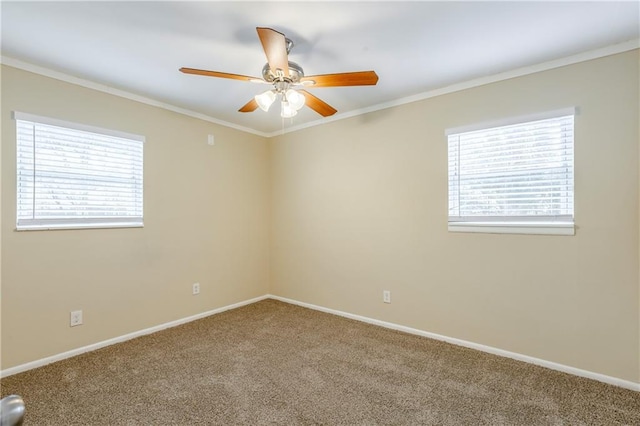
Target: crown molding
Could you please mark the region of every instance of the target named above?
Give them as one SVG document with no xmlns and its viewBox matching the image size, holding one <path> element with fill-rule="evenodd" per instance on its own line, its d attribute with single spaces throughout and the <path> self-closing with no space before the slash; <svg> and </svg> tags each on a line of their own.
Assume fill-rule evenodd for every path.
<svg viewBox="0 0 640 426">
<path fill-rule="evenodd" d="M 516 69 L 455 84 L 410 96 L 343 113 L 279 130 L 272 132 L 264 132 L 231 123 L 203 114 L 146 97 L 57 71 L 5 56 L 0 56 L 0 63 L 9 66 L 99 91 L 160 108 L 234 129 L 259 136 L 269 138 L 373 112 L 403 105 L 497 82 L 575 64 L 604 57 L 626 52 L 640 48 L 640 39 L 634 39 L 624 42 L 537 64 Z"/>
<path fill-rule="evenodd" d="M 337 114 L 333 116 L 287 128 L 283 131 L 268 133 L 267 138 L 293 132 L 315 126 L 345 119 L 377 111 L 407 104 L 493 83 L 566 66 L 604 57 L 626 52 L 640 48 L 640 39 L 633 39 L 625 42 L 553 60 L 500 73 L 482 77 L 402 98 L 364 108 Z"/>
<path fill-rule="evenodd" d="M 91 89 L 148 105 L 157 107 L 177 113 L 195 118 L 248 133 L 264 137 L 268 137 L 267 133 L 258 131 L 254 129 L 238 125 L 228 122 L 200 113 L 176 106 L 150 98 L 102 84 L 36 65 L 13 58 L 5 56 L 0 56 L 0 63 L 12 67 L 44 76 Z"/>
</svg>

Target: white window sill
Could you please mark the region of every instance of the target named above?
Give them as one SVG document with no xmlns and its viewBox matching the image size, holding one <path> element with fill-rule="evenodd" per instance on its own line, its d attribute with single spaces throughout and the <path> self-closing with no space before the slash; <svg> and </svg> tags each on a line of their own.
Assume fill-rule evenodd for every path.
<svg viewBox="0 0 640 426">
<path fill-rule="evenodd" d="M 50 224 L 44 225 L 25 225 L 16 227 L 16 231 L 39 231 L 62 230 L 96 229 L 128 228 L 144 228 L 143 224 L 139 223 L 134 223 L 128 224 L 124 223 L 120 224 L 108 223 L 93 223 L 91 224 L 76 224 L 72 225 L 68 224 L 60 225 L 54 225 Z"/>
<path fill-rule="evenodd" d="M 575 235 L 575 225 L 572 223 L 548 223 L 488 222 L 449 222 L 448 227 L 449 232 L 474 233 L 512 234 L 547 235 L 567 235 L 571 236 Z"/>
</svg>

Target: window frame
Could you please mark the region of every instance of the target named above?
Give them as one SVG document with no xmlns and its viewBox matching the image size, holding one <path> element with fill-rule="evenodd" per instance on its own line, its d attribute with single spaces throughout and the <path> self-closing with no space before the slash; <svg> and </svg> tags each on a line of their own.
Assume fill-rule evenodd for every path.
<svg viewBox="0 0 640 426">
<path fill-rule="evenodd" d="M 506 216 L 484 217 L 480 220 L 476 220 L 460 217 L 456 219 L 449 215 L 449 207 L 450 176 L 447 180 L 447 216 L 449 232 L 476 233 L 521 234 L 544 235 L 575 235 L 575 118 L 578 112 L 577 107 L 569 107 L 540 113 L 506 118 L 498 120 L 483 122 L 470 125 L 446 129 L 445 133 L 447 146 L 449 148 L 449 136 L 454 135 L 499 127 L 503 127 L 572 115 L 574 119 L 574 123 L 572 168 L 573 178 L 572 194 L 573 198 L 573 211 L 571 215 L 558 215 L 553 220 L 549 218 L 545 221 L 532 221 L 526 219 L 537 217 L 517 216 Z M 447 147 L 447 170 L 449 170 L 450 163 L 449 158 L 449 151 Z"/>
<path fill-rule="evenodd" d="M 12 111 L 15 127 L 16 161 L 15 165 L 16 189 L 15 222 L 17 231 L 63 230 L 118 228 L 144 228 L 144 146 L 146 138 L 140 135 L 78 123 L 16 111 Z M 19 197 L 18 158 L 19 154 L 18 139 L 18 121 L 23 121 L 52 126 L 83 132 L 87 132 L 112 137 L 126 139 L 141 143 L 142 147 L 141 162 L 142 169 L 140 173 L 141 183 L 141 217 L 127 216 L 132 220 L 125 220 L 121 218 L 103 217 L 87 218 L 41 219 L 29 219 L 27 223 L 20 223 L 18 208 L 19 204 Z"/>
</svg>

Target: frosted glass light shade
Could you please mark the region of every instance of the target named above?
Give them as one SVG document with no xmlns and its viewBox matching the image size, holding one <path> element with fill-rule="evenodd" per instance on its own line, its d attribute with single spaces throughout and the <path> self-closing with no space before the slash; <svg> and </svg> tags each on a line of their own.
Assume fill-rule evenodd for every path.
<svg viewBox="0 0 640 426">
<path fill-rule="evenodd" d="M 286 90 L 286 98 L 290 105 L 293 109 L 298 110 L 304 106 L 305 102 L 305 97 L 299 92 L 292 89 Z"/>
<path fill-rule="evenodd" d="M 276 94 L 272 89 L 261 94 L 255 96 L 254 98 L 261 109 L 266 112 L 269 108 L 276 98 Z"/>
<path fill-rule="evenodd" d="M 285 118 L 289 118 L 293 117 L 297 114 L 297 110 L 293 108 L 289 102 L 282 102 L 281 105 L 281 117 Z"/>
</svg>

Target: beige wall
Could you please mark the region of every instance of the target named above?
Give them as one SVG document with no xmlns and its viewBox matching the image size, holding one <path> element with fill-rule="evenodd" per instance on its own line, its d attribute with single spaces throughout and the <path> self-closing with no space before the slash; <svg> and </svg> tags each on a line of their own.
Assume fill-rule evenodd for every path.
<svg viewBox="0 0 640 426">
<path fill-rule="evenodd" d="M 434 98 L 280 136 L 270 140 L 8 67 L 2 67 L 1 233 L 2 369 L 268 293 L 500 348 L 640 383 L 640 237 L 639 115 L 639 51 L 635 51 Z M 576 211 L 577 233 L 575 237 L 462 234 L 447 233 L 446 128 L 576 105 Z M 145 135 L 145 228 L 139 229 L 15 232 L 15 126 L 10 113 L 15 110 Z M 69 328 L 69 311 L 83 308 L 85 325 Z M 392 305 L 382 304 L 381 290 L 392 290 Z M 197 280 L 202 286 L 201 296 L 191 296 L 191 284 Z M 214 148 L 205 144 L 208 133 L 217 135 Z"/>
<path fill-rule="evenodd" d="M 2 363 L 3 369 L 262 295 L 268 292 L 268 242 L 269 234 L 268 174 L 268 145 L 263 138 L 121 98 L 4 66 L 2 73 Z M 145 227 L 140 229 L 116 229 L 15 232 L 15 123 L 10 115 L 14 110 L 138 134 L 145 135 Z M 69 328 L 69 311 L 84 310 L 84 326 Z M 201 295 L 191 296 L 192 282 L 201 282 Z M 209 132 L 216 136 L 215 147 L 206 145 Z"/>
<path fill-rule="evenodd" d="M 638 50 L 496 83 L 271 138 L 272 207 L 271 292 L 277 295 L 458 338 L 640 383 L 638 176 L 639 144 Z M 574 237 L 556 236 L 464 234 L 447 232 L 447 162 L 445 128 L 550 110 L 577 105 L 579 111 L 575 121 L 575 214 L 578 231 Z M 392 290 L 392 304 L 382 304 L 382 289 Z"/>
</svg>

